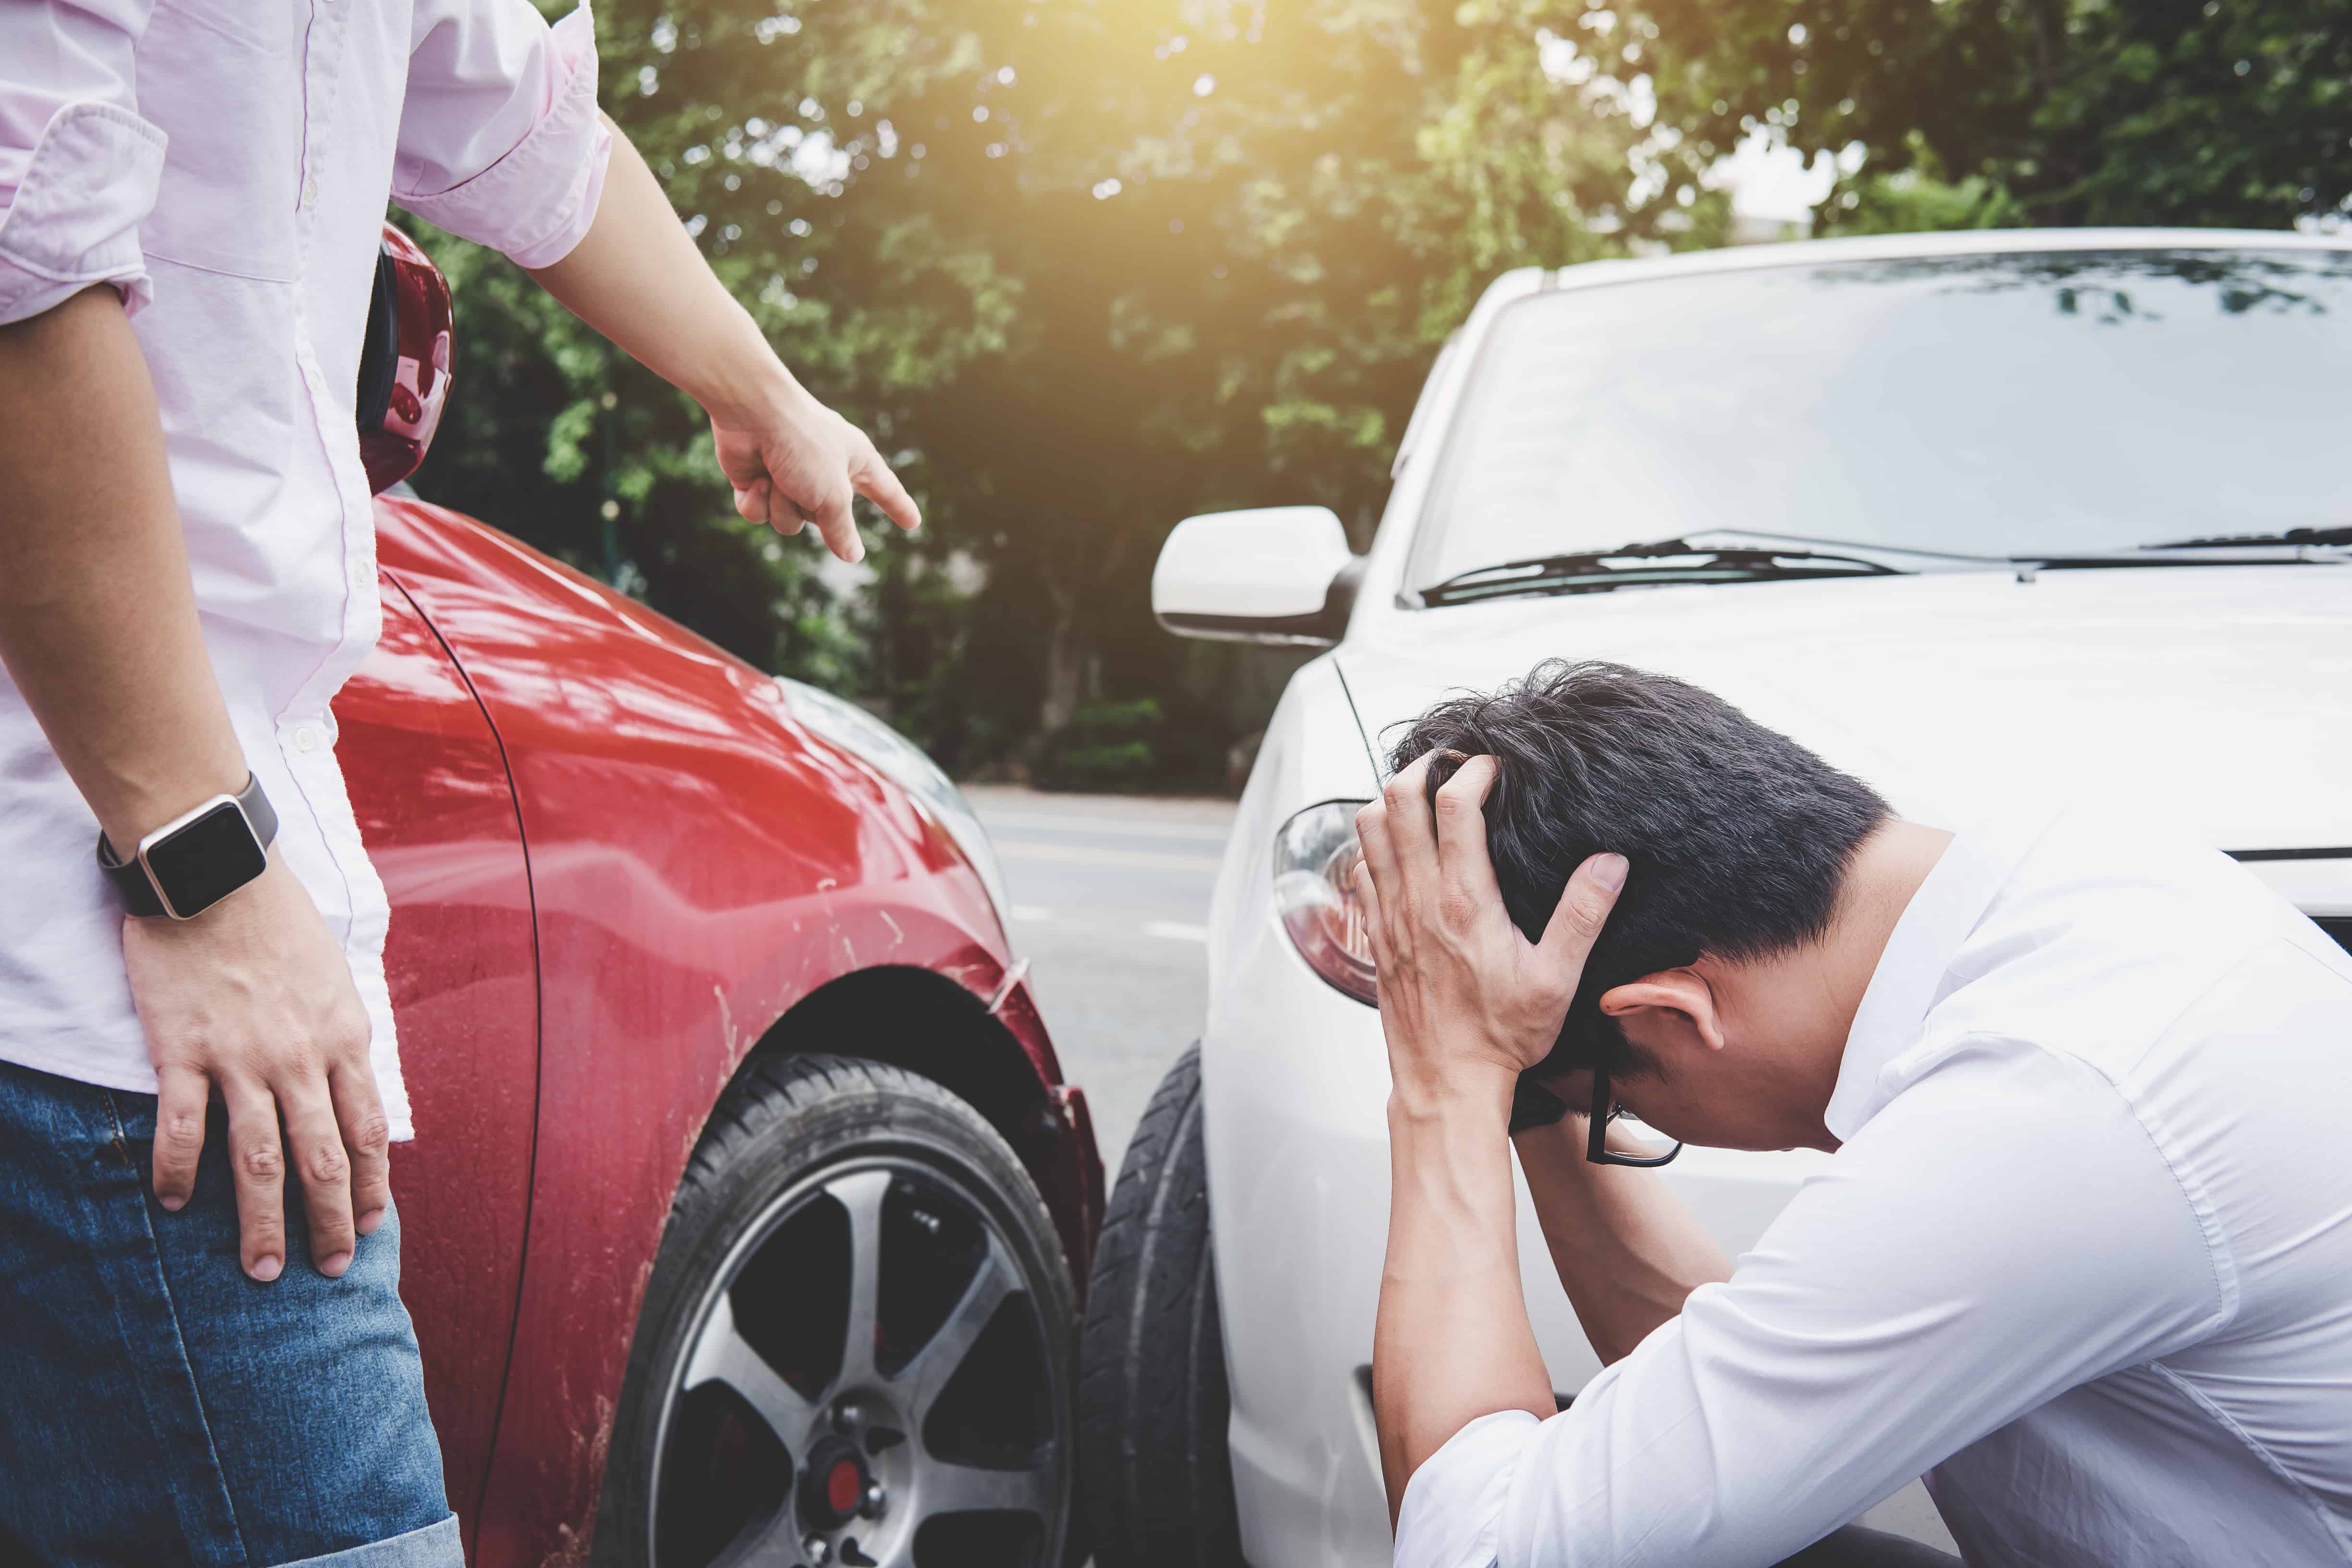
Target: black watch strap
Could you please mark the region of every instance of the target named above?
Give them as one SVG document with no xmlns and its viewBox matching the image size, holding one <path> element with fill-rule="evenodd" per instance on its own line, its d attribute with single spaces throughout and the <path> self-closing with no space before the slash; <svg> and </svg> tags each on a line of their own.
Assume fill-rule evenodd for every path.
<svg viewBox="0 0 2352 1568">
<path fill-rule="evenodd" d="M 119 900 L 130 915 L 144 918 L 162 917 L 170 914 L 146 872 L 135 857 L 126 861 L 117 858 L 103 830 L 97 838 L 97 863 L 112 885 Z M 250 775 L 247 785 L 235 797 L 261 847 L 266 851 L 273 842 L 279 824 L 277 815 L 257 777 Z"/>
</svg>

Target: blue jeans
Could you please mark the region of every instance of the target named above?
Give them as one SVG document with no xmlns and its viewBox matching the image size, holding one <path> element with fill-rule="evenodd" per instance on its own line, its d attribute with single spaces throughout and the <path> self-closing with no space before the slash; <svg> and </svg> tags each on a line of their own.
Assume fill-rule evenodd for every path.
<svg viewBox="0 0 2352 1568">
<path fill-rule="evenodd" d="M 288 1265 L 278 1281 L 259 1285 L 242 1274 L 225 1111 L 214 1109 L 193 1199 L 176 1215 L 160 1207 L 150 1185 L 156 1100 L 0 1063 L 0 1563 L 187 1565 L 246 1568 L 299 1563 L 342 1568 L 463 1568 L 457 1522 L 448 1508 L 411 1322 L 398 1294 L 398 1220 L 391 1212 L 338 1280 L 311 1269 L 299 1187 L 288 1179 Z"/>
</svg>

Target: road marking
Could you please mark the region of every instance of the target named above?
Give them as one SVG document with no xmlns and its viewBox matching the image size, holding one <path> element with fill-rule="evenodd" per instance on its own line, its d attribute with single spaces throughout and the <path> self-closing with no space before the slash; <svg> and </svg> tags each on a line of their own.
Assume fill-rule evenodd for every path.
<svg viewBox="0 0 2352 1568">
<path fill-rule="evenodd" d="M 1149 818 L 1097 816 L 1077 812 L 1064 816 L 986 811 L 980 814 L 984 826 L 993 832 L 1001 829 L 1118 834 L 1174 838 L 1222 844 L 1231 836 L 1229 827 L 1204 825 L 1160 823 Z"/>
<path fill-rule="evenodd" d="M 1175 871 L 1214 874 L 1222 863 L 1217 858 L 1154 851 L 1123 850 L 1091 846 L 1050 844 L 1021 840 L 994 840 L 999 858 L 1008 861 L 1050 862 L 1108 868 Z"/>
<path fill-rule="evenodd" d="M 1047 922 L 1053 920 L 1052 911 L 1037 906 L 1023 904 L 1014 904 L 1009 907 L 1009 913 L 1013 920 L 1027 922 Z"/>
<path fill-rule="evenodd" d="M 1208 936 L 1205 928 L 1198 925 L 1176 921 L 1154 921 L 1146 923 L 1143 929 L 1146 934 L 1158 937 L 1204 943 Z"/>
</svg>

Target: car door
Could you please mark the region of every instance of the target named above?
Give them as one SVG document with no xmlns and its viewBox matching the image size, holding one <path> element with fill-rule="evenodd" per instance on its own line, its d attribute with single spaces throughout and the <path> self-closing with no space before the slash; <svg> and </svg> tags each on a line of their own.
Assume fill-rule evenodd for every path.
<svg viewBox="0 0 2352 1568">
<path fill-rule="evenodd" d="M 447 648 L 395 579 L 379 577 L 383 627 L 378 646 L 335 701 L 339 752 L 364 844 L 391 900 L 384 963 L 417 1139 L 394 1148 L 393 1185 L 402 1229 L 403 1295 L 415 1320 L 430 1408 L 442 1443 L 448 1495 L 472 1546 L 514 1331 L 528 1207 L 538 1090 L 539 996 L 530 878 L 511 785 L 496 732 Z"/>
</svg>

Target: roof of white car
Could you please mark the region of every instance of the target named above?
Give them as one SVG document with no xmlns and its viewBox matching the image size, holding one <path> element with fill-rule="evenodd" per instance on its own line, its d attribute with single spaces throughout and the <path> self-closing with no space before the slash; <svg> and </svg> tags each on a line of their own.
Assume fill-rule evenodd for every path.
<svg viewBox="0 0 2352 1568">
<path fill-rule="evenodd" d="M 1526 268 L 1496 281 L 1496 290 L 1517 293 L 1544 287 L 1569 289 L 1679 276 L 1828 263 L 2008 253 L 2193 249 L 2352 251 L 2352 235 L 2312 235 L 2285 230 L 2242 230 L 2210 228 L 2074 228 L 1969 230 L 1834 238 L 1737 247 L 1649 258 L 1599 260 L 1547 272 Z"/>
</svg>

